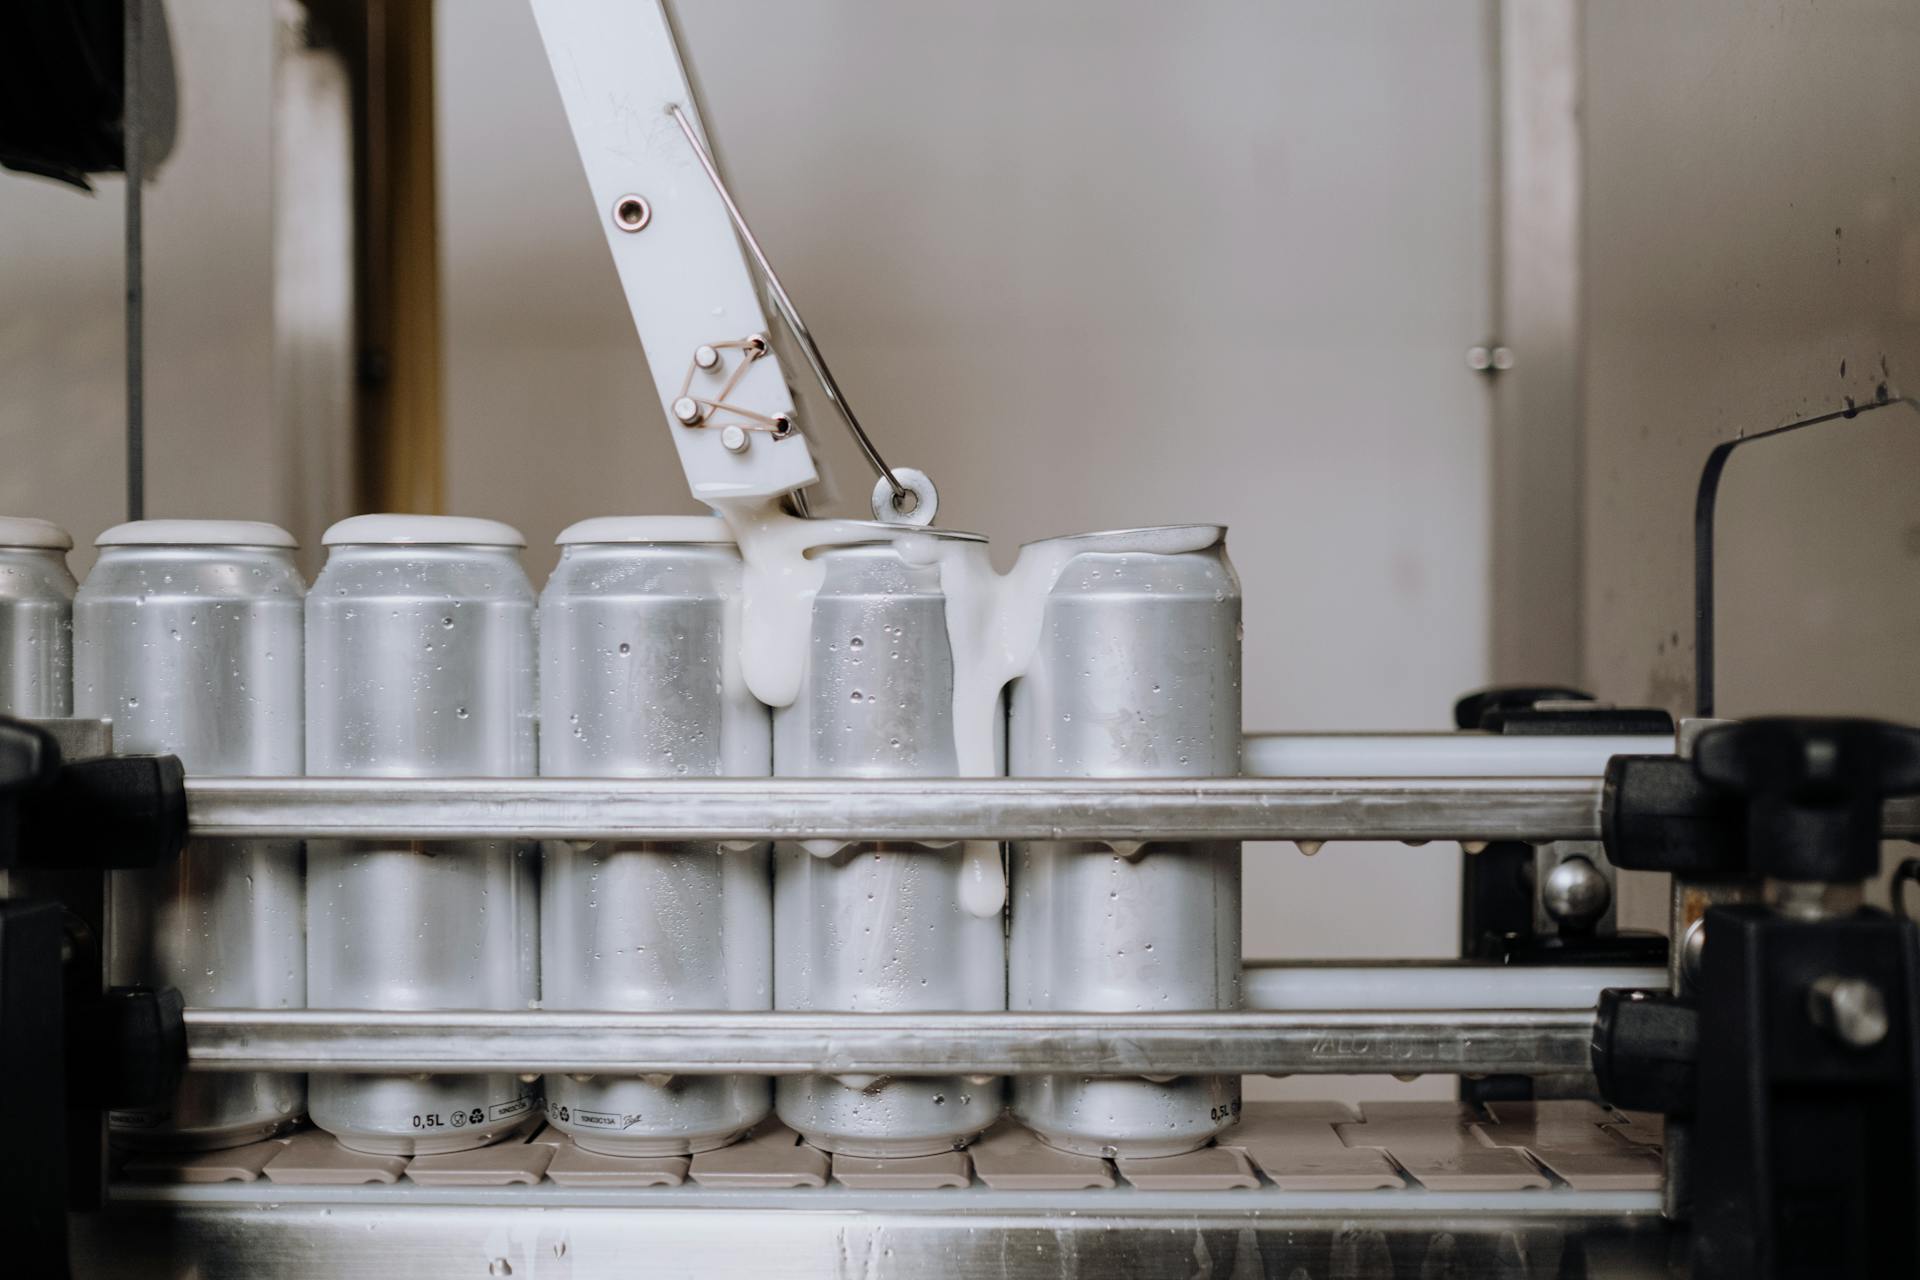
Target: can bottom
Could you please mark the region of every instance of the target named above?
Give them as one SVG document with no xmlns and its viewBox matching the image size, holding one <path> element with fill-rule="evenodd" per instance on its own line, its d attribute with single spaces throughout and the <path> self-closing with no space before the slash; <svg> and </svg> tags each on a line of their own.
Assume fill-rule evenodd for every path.
<svg viewBox="0 0 1920 1280">
<path fill-rule="evenodd" d="M 342 1148 L 366 1154 L 398 1156 L 419 1156 L 451 1153 L 487 1147 L 529 1130 L 538 1115 L 492 1130 L 465 1130 L 461 1132 L 419 1137 L 335 1132 L 331 1134 Z"/>
<path fill-rule="evenodd" d="M 654 1138 L 640 1137 L 604 1137 L 587 1132 L 553 1126 L 567 1133 L 577 1148 L 588 1152 L 612 1157 L 639 1158 L 686 1156 L 719 1149 L 732 1145 L 754 1126 L 750 1124 L 728 1132 L 716 1134 L 663 1136 Z"/>
<path fill-rule="evenodd" d="M 271 1137 L 291 1124 L 295 1117 L 285 1116 L 260 1122 L 209 1129 L 172 1130 L 161 1128 L 126 1128 L 110 1125 L 110 1141 L 115 1148 L 132 1151 L 210 1151 L 245 1146 Z"/>
<path fill-rule="evenodd" d="M 858 1087 L 841 1078 L 822 1076 L 781 1077 L 776 1084 L 777 1116 L 811 1145 L 831 1153 L 856 1157 L 897 1158 L 931 1155 L 965 1148 L 1001 1118 L 1004 1107 L 1003 1081 L 994 1077 L 976 1083 L 961 1077 L 883 1077 Z"/>
<path fill-rule="evenodd" d="M 1014 1087 L 1012 1117 L 1051 1147 L 1077 1155 L 1124 1159 L 1172 1157 L 1204 1148 L 1237 1123 L 1240 1109 L 1240 1079 L 1236 1076 L 1190 1076 L 1171 1079 L 1042 1076 L 1017 1078 Z"/>
</svg>

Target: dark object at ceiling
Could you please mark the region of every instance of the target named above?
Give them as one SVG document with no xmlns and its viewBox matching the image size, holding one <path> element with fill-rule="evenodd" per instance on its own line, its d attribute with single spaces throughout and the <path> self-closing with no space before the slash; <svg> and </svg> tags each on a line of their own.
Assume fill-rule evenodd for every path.
<svg viewBox="0 0 1920 1280">
<path fill-rule="evenodd" d="M 124 171 L 125 0 L 5 0 L 0 3 L 0 166 L 61 181 L 89 191 L 88 175 Z M 149 174 L 171 149 L 176 127 L 176 97 L 170 41 L 160 0 L 129 0 L 141 6 L 141 120 L 146 141 L 144 155 Z"/>
</svg>

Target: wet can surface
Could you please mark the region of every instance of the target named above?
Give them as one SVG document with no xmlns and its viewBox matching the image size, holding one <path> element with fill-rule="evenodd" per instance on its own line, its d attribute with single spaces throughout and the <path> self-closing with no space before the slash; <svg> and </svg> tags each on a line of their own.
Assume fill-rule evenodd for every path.
<svg viewBox="0 0 1920 1280">
<path fill-rule="evenodd" d="M 562 556 L 540 598 L 540 770 L 545 775 L 575 777 L 765 777 L 772 771 L 769 711 L 746 690 L 738 669 L 741 560 L 724 522 L 708 517 L 635 517 L 586 520 L 561 533 Z M 772 1008 L 771 892 L 767 846 L 726 849 L 709 842 L 547 842 L 541 890 L 542 1008 L 605 1011 L 752 1011 Z M 587 1150 L 622 1156 L 684 1155 L 725 1145 L 770 1113 L 772 1084 L 766 1077 L 707 1075 L 638 1078 L 558 1076 L 545 1079 L 547 1119 Z"/>
<path fill-rule="evenodd" d="M 72 546 L 70 535 L 48 521 L 26 518 L 0 517 L 0 714 L 21 717 L 63 717 L 71 714 L 71 612 L 76 586 L 65 555 Z"/>
<path fill-rule="evenodd" d="M 1039 646 L 1025 675 L 1013 685 L 1009 726 L 1009 772 L 1016 776 L 1079 778 L 1235 776 L 1241 769 L 1240 595 L 1219 528 L 1208 526 L 1083 535 L 1042 544 L 1061 566 L 1046 602 Z M 1084 1012 L 1161 1012 L 1236 1008 L 1240 1001 L 1240 848 L 1236 842 L 1125 847 L 1073 842 L 1025 842 L 1013 847 L 1008 1003 L 1012 1009 Z M 1238 1077 L 1180 1077 L 1166 1080 L 1038 1076 L 1017 1078 L 1013 1113 L 1051 1145 L 1084 1154 L 1149 1158 L 1197 1149 L 1238 1119 L 1240 1088 Z"/>
<path fill-rule="evenodd" d="M 98 559 L 74 600 L 74 712 L 111 720 L 117 752 L 178 754 L 190 775 L 297 776 L 303 772 L 302 581 L 293 559 L 294 539 L 274 525 L 232 521 L 149 520 L 118 526 L 100 535 Z M 170 867 L 111 873 L 109 981 L 178 987 L 190 1008 L 298 1008 L 304 1006 L 303 859 L 299 841 L 192 841 Z M 266 1136 L 298 1115 L 305 1105 L 304 1076 L 280 1073 L 188 1073 L 171 1105 L 111 1113 L 115 1139 L 121 1145 L 210 1148 L 240 1145 Z"/>
<path fill-rule="evenodd" d="M 807 842 L 775 846 L 775 1004 L 781 1011 L 996 1011 L 1005 1008 L 1003 917 L 971 915 L 962 905 L 961 845 L 929 852 L 925 847 Z M 952 777 L 958 773 L 953 728 L 953 666 L 939 568 L 929 557 L 904 558 L 893 542 L 900 530 L 876 524 L 872 541 L 817 552 L 825 574 L 813 607 L 807 666 L 796 701 L 774 713 L 775 773 L 799 777 Z M 778 1079 L 775 1102 L 780 1119 L 816 1146 L 844 1154 L 887 1157 L 930 1154 L 963 1146 L 999 1118 L 1005 1101 L 999 1078 L 799 1076 Z M 979 538 L 920 530 L 914 538 Z"/>
<path fill-rule="evenodd" d="M 307 626 L 308 773 L 328 777 L 526 777 L 535 773 L 534 598 L 518 556 L 525 540 L 506 524 L 467 518 L 381 515 L 344 520 L 327 531 L 328 559 L 309 596 Z M 308 949 L 309 1004 L 316 1009 L 529 1009 L 538 998 L 537 864 L 532 849 L 507 841 L 423 842 L 314 842 L 309 847 Z M 314 1074 L 309 1088 L 312 1120 L 354 1150 L 399 1154 L 444 1152 L 486 1145 L 532 1122 L 539 1110 L 537 1086 L 510 1074 L 391 1076 Z"/>
</svg>

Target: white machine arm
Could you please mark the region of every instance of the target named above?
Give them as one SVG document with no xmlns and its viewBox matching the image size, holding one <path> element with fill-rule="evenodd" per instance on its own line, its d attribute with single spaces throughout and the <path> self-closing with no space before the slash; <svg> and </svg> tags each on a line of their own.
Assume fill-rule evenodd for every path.
<svg viewBox="0 0 1920 1280">
<path fill-rule="evenodd" d="M 767 336 L 767 317 L 725 204 L 671 110 L 677 106 L 693 130 L 700 130 L 698 110 L 661 0 L 531 0 L 603 229 L 691 490 L 702 501 L 767 498 L 813 484 L 819 477 L 805 436 L 795 429 L 792 396 Z"/>
</svg>

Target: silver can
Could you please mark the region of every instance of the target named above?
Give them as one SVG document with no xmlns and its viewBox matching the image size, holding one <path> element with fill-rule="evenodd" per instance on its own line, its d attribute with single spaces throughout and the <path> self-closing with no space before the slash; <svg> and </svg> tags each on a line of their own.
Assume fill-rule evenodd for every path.
<svg viewBox="0 0 1920 1280">
<path fill-rule="evenodd" d="M 633 517 L 584 520 L 560 534 L 561 557 L 540 598 L 540 770 L 545 775 L 580 777 L 766 777 L 772 769 L 769 711 L 744 688 L 738 653 L 741 559 L 723 520 L 694 517 Z M 612 1011 L 756 1011 L 772 1007 L 771 894 L 767 846 L 726 850 L 713 843 L 611 842 L 549 842 L 542 880 L 542 1008 Z M 550 1076 L 546 1081 L 546 1116 L 586 1150 L 621 1156 L 689 1154 L 725 1145 L 768 1115 L 772 1104 L 768 1078 L 722 1075 L 645 1078 Z"/>
<path fill-rule="evenodd" d="M 495 521 L 437 516 L 372 515 L 342 520 L 323 535 L 329 556 L 310 596 L 307 623 L 308 768 L 311 775 L 339 777 L 528 777 L 535 772 L 534 595 L 517 555 L 525 543 L 518 531 Z M 538 1001 L 537 864 L 531 849 L 513 842 L 315 842 L 309 849 L 308 957 L 312 1008 L 371 1010 L 527 1009 Z M 389 1076 L 315 1074 L 311 1081 L 311 1118 L 350 1149 L 387 1154 L 426 1154 L 484 1146 L 528 1125 L 538 1114 L 538 1089 L 512 1074 Z"/>
<path fill-rule="evenodd" d="M 194 775 L 298 776 L 303 765 L 302 588 L 289 533 L 270 524 L 232 521 L 148 520 L 111 528 L 97 539 L 98 559 L 74 599 L 74 709 L 81 716 L 111 719 L 117 751 L 176 754 Z M 111 982 L 177 987 L 189 1006 L 216 1008 L 299 1008 L 304 1004 L 303 865 L 299 841 L 192 841 L 167 868 L 112 873 L 109 894 L 109 971 Z M 236 1146 L 265 1137 L 297 1116 L 305 1104 L 304 1076 L 281 1073 L 189 1073 L 170 1106 L 112 1113 L 115 1137 L 122 1145 L 209 1148 Z"/>
<path fill-rule="evenodd" d="M 71 714 L 71 613 L 76 584 L 65 557 L 73 542 L 66 532 L 44 520 L 0 516 L 0 714 L 21 717 L 63 717 Z"/>
<path fill-rule="evenodd" d="M 1022 554 L 1049 557 L 1060 568 L 1044 608 L 1041 639 L 1026 674 L 1013 685 L 1009 728 L 1009 770 L 1013 775 L 1064 778 L 1234 776 L 1241 770 L 1241 600 L 1220 527 L 1202 526 L 1083 535 L 1035 545 Z M 1012 1010 L 1136 1012 L 1231 1009 L 1240 1004 L 1240 848 L 1236 842 L 1123 847 L 1075 842 L 1033 842 L 1014 845 L 1008 999 Z M 1053 1146 L 1083 1154 L 1153 1158 L 1197 1149 L 1238 1119 L 1241 1086 L 1238 1077 L 1198 1076 L 1158 1080 L 1035 1075 L 1015 1080 L 1013 1114 Z"/>
<path fill-rule="evenodd" d="M 974 916 L 962 906 L 962 846 L 935 851 L 877 843 L 823 846 L 782 843 L 775 852 L 775 1007 L 794 1011 L 993 1011 L 1005 1009 L 1005 948 L 1002 916 Z M 797 699 L 774 714 L 775 774 L 800 777 L 952 777 L 958 773 L 953 724 L 953 666 L 939 566 L 897 551 L 898 527 L 873 525 L 871 542 L 832 547 L 816 554 L 825 574 L 813 607 L 808 659 Z M 1005 1107 L 1003 1081 L 993 1077 L 857 1077 L 818 1075 L 780 1078 L 775 1089 L 778 1117 L 817 1147 L 851 1156 L 918 1156 L 963 1147 L 997 1119 Z M 926 530 L 912 536 L 981 542 L 975 535 Z"/>
</svg>

